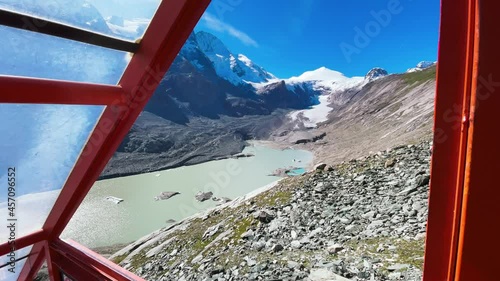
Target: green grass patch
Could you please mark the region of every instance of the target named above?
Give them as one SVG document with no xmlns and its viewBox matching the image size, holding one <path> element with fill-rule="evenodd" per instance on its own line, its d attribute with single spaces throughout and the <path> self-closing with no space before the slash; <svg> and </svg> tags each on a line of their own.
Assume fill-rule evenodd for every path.
<svg viewBox="0 0 500 281">
<path fill-rule="evenodd" d="M 235 241 L 237 241 L 240 239 L 241 239 L 242 234 L 246 232 L 255 221 L 250 215 L 249 217 L 245 218 L 244 219 L 237 222 L 236 222 L 234 234 L 233 236 Z"/>
<path fill-rule="evenodd" d="M 361 256 L 366 256 L 374 258 L 377 257 L 384 261 L 385 260 L 395 260 L 391 263 L 409 264 L 421 269 L 423 268 L 424 246 L 424 239 L 414 240 L 397 239 L 385 237 L 376 238 L 360 240 L 352 240 L 346 243 L 345 245 Z M 376 252 L 380 244 L 391 245 L 395 247 L 395 250 L 386 249 L 381 252 Z M 386 264 L 380 269 L 385 270 L 391 264 Z"/>
<path fill-rule="evenodd" d="M 284 205 L 289 203 L 292 197 L 292 193 L 290 191 L 286 190 L 278 190 L 273 192 L 262 194 L 263 195 L 257 197 L 255 201 L 257 206 L 262 207 L 277 206 Z"/>
<path fill-rule="evenodd" d="M 131 268 L 136 270 L 142 266 L 144 266 L 148 261 L 149 263 L 149 258 L 146 257 L 146 252 L 144 249 L 137 254 L 132 257 L 131 260 L 130 264 Z"/>
<path fill-rule="evenodd" d="M 433 66 L 429 68 L 422 71 L 420 71 L 409 73 L 403 74 L 403 77 L 406 83 L 411 86 L 414 87 L 427 81 L 428 81 L 432 80 L 436 78 L 436 66 Z"/>
<path fill-rule="evenodd" d="M 423 240 L 401 240 L 397 245 L 396 253 L 399 255 L 398 259 L 399 263 L 410 264 L 421 269 L 423 269 L 424 245 L 425 244 Z"/>
<path fill-rule="evenodd" d="M 110 260 L 116 264 L 118 264 L 122 262 L 128 255 L 126 254 L 121 255 L 117 256 Z"/>
</svg>

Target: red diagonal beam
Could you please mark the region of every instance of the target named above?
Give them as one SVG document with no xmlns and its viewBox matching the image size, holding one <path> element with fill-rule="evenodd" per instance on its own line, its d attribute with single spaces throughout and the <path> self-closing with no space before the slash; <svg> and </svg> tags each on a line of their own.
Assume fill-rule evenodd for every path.
<svg viewBox="0 0 500 281">
<path fill-rule="evenodd" d="M 85 83 L 64 81 L 22 77 L 4 76 L 0 76 L 0 103 L 21 103 L 44 104 L 71 104 L 94 105 L 111 105 L 114 101 L 122 99 L 123 89 L 119 86 Z"/>
<path fill-rule="evenodd" d="M 169 0 L 162 1 L 151 23 L 142 40 L 138 52 L 134 55 L 119 84 L 126 93 L 126 98 L 112 101 L 113 105 L 106 108 L 75 166 L 70 174 L 43 227 L 51 240 L 56 239 L 60 235 L 98 177 L 139 115 L 183 45 L 211 0 Z M 25 266 L 23 274 L 31 270 Z M 33 278 L 32 274 L 22 276 Z"/>
</svg>

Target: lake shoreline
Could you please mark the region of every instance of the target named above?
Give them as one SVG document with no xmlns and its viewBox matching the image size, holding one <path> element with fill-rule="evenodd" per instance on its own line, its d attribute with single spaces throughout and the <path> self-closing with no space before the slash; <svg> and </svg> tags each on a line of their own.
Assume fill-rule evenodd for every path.
<svg viewBox="0 0 500 281">
<path fill-rule="evenodd" d="M 142 171 L 132 172 L 128 172 L 108 174 L 99 176 L 98 180 L 102 180 L 111 179 L 130 176 L 138 175 L 148 173 L 159 172 L 167 170 L 176 168 L 192 166 L 214 161 L 229 159 L 233 158 L 244 150 L 246 146 L 242 146 L 244 147 L 238 152 L 231 155 L 225 156 L 215 156 L 211 157 L 209 156 L 205 159 L 197 161 L 198 160 L 193 160 L 188 163 L 178 163 L 161 167 L 157 169 L 150 169 Z"/>
<path fill-rule="evenodd" d="M 97 181 L 63 234 L 64 238 L 70 238 L 91 249 L 95 249 L 100 253 L 105 253 L 101 247 L 114 247 L 118 244 L 128 243 L 135 240 L 144 235 L 162 227 L 173 225 L 192 215 L 202 213 L 221 203 L 216 200 L 209 200 L 202 202 L 195 201 L 195 196 L 199 191 L 212 192 L 214 197 L 236 199 L 282 178 L 268 175 L 277 169 L 294 166 L 304 170 L 309 170 L 314 156 L 308 151 L 296 149 L 275 149 L 264 143 L 249 141 L 240 155 L 236 154 L 226 158 L 172 169 L 114 178 Z M 178 195 L 167 200 L 153 201 L 161 192 L 177 191 Z M 110 196 L 123 199 L 123 203 L 115 204 L 104 199 Z M 107 227 L 106 235 L 92 230 L 100 227 Z M 173 224 L 168 222 L 175 219 Z"/>
<path fill-rule="evenodd" d="M 163 227 L 136 240 L 129 243 L 117 243 L 112 245 L 95 247 L 91 248 L 91 250 L 97 253 L 106 258 L 110 259 L 110 257 L 114 256 L 121 252 L 125 249 L 128 249 L 131 245 L 140 244 L 138 241 L 148 240 L 150 237 L 156 233 L 170 229 L 176 229 L 180 225 L 197 218 L 203 218 L 207 214 L 211 213 L 217 210 L 222 209 L 229 207 L 235 208 L 248 200 L 260 195 L 261 194 L 272 189 L 280 183 L 284 178 L 281 179 L 266 185 L 258 188 L 242 196 L 236 198 L 232 201 L 227 203 L 204 210 L 183 219 L 168 226 Z"/>
<path fill-rule="evenodd" d="M 240 154 L 248 147 L 252 147 L 258 145 L 274 149 L 279 149 L 281 150 L 292 149 L 292 150 L 297 149 L 291 146 L 286 146 L 282 143 L 274 141 L 260 140 L 247 140 L 244 145 L 240 151 L 226 156 L 216 156 L 210 157 L 209 155 L 207 159 L 200 160 L 198 161 L 194 160 L 188 163 L 178 163 L 166 166 L 156 169 L 151 169 L 145 170 L 141 172 L 128 172 L 109 174 L 99 176 L 98 180 L 104 180 L 124 177 L 138 175 L 148 173 L 159 172 L 171 169 L 183 167 L 187 167 L 201 164 L 209 162 L 235 158 Z M 310 169 L 314 166 L 314 162 L 315 156 L 306 168 Z M 305 149 L 299 149 L 313 153 L 313 152 L 308 149 L 304 148 Z"/>
</svg>

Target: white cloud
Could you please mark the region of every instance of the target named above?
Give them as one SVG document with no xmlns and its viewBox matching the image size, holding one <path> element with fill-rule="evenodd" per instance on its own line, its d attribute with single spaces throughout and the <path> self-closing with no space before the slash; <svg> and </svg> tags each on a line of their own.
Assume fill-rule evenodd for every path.
<svg viewBox="0 0 500 281">
<path fill-rule="evenodd" d="M 220 20 L 217 17 L 207 12 L 202 16 L 202 19 L 205 23 L 208 28 L 218 32 L 226 33 L 238 39 L 244 44 L 249 46 L 258 47 L 258 43 L 247 34 L 240 30 Z"/>
</svg>

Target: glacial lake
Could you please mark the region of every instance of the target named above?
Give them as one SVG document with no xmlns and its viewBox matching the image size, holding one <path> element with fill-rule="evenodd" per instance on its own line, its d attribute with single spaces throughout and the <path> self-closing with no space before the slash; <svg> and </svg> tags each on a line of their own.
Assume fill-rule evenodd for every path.
<svg viewBox="0 0 500 281">
<path fill-rule="evenodd" d="M 168 225 L 167 220 L 173 219 L 177 221 L 215 206 L 219 203 L 212 200 L 201 202 L 196 201 L 194 195 L 200 191 L 212 191 L 215 197 L 227 197 L 232 199 L 279 180 L 280 178 L 268 175 L 278 168 L 295 167 L 307 169 L 314 157 L 309 151 L 287 149 L 279 150 L 256 144 L 245 148 L 244 153 L 252 153 L 254 157 L 213 161 L 201 164 L 144 174 L 98 181 L 93 187 L 63 233 L 62 238 L 70 238 L 90 248 L 132 242 L 158 229 Z M 155 201 L 154 197 L 165 191 L 181 192 L 168 200 Z M 116 204 L 105 199 L 108 195 L 124 199 L 122 203 Z"/>
</svg>

